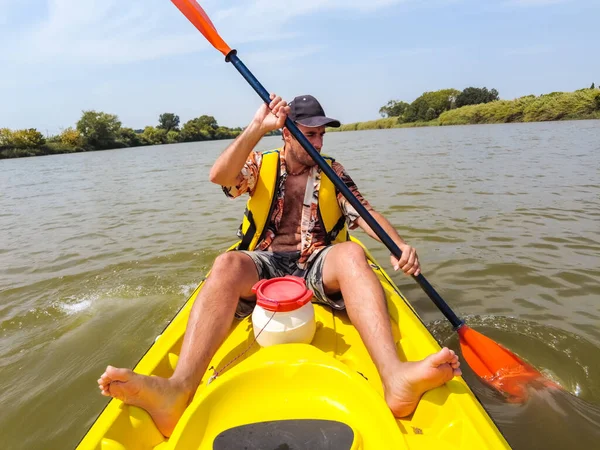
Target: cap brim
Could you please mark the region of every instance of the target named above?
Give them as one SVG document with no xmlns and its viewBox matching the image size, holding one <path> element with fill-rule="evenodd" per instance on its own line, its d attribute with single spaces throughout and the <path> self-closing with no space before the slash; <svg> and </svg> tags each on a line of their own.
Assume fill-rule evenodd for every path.
<svg viewBox="0 0 600 450">
<path fill-rule="evenodd" d="M 336 127 L 340 127 L 341 125 L 339 121 L 334 119 L 323 116 L 315 116 L 317 117 L 312 117 L 304 119 L 298 120 L 295 122 L 307 127 L 318 127 L 323 126 Z"/>
</svg>

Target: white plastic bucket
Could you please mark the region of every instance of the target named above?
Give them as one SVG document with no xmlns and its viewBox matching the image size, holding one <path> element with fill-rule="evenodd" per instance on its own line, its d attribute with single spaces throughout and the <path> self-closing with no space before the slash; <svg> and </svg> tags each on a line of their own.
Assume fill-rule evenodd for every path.
<svg viewBox="0 0 600 450">
<path fill-rule="evenodd" d="M 278 344 L 291 343 L 310 343 L 314 337 L 316 329 L 316 324 L 313 305 L 310 301 L 313 295 L 312 291 L 308 290 L 302 278 L 290 276 L 259 281 L 253 288 L 257 296 L 257 303 L 252 315 L 254 333 L 258 343 L 264 347 Z"/>
</svg>

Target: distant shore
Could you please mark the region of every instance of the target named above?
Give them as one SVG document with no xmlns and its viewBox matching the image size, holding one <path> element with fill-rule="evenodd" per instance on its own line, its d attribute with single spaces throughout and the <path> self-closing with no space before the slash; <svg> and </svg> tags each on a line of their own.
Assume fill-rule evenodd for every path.
<svg viewBox="0 0 600 450">
<path fill-rule="evenodd" d="M 36 129 L 11 130 L 7 128 L 0 128 L 0 159 L 112 149 L 130 147 L 234 138 L 242 132 L 242 128 L 230 128 L 219 126 L 214 117 L 205 115 L 188 121 L 179 129 L 179 117 L 172 113 L 166 113 L 159 116 L 159 126 L 149 126 L 139 130 L 123 127 L 116 115 L 93 111 L 84 111 L 75 128 L 69 127 L 56 136 L 46 137 Z M 327 131 L 347 131 L 456 125 L 536 122 L 568 120 L 600 119 L 600 90 L 593 86 L 588 89 L 581 89 L 574 92 L 556 92 L 538 96 L 530 95 L 511 100 L 497 100 L 455 108 L 454 90 L 444 90 L 425 94 L 410 105 L 405 104 L 412 115 L 394 116 L 370 121 L 345 124 L 338 128 L 331 128 Z M 418 113 L 417 103 L 425 96 L 433 96 L 442 94 L 446 110 L 440 113 L 429 107 L 424 114 Z M 420 116 L 425 118 L 436 117 L 431 120 L 419 120 Z M 391 114 L 393 110 L 388 109 L 386 113 Z M 281 134 L 278 129 L 273 134 Z"/>
<path fill-rule="evenodd" d="M 499 100 L 488 103 L 465 106 L 443 112 L 439 117 L 433 120 L 403 123 L 400 117 L 389 117 L 370 121 L 345 124 L 338 128 L 331 128 L 327 131 L 347 131 L 435 126 L 483 124 L 518 123 L 569 120 L 579 120 L 600 119 L 600 89 L 584 89 L 574 92 L 558 92 L 537 96 L 532 95 L 518 98 L 514 100 Z"/>
</svg>

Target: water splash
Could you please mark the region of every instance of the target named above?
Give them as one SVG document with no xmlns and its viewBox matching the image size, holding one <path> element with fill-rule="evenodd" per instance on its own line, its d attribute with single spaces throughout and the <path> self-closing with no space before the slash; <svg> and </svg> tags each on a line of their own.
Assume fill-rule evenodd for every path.
<svg viewBox="0 0 600 450">
<path fill-rule="evenodd" d="M 470 327 L 490 338 L 511 351 L 543 373 L 546 377 L 562 387 L 571 394 L 591 402 L 600 404 L 600 348 L 593 343 L 578 335 L 543 324 L 507 316 L 482 315 L 484 316 L 464 316 L 465 322 Z M 439 342 L 456 350 L 460 350 L 457 336 L 448 323 L 440 320 L 427 325 L 429 329 Z"/>
<path fill-rule="evenodd" d="M 63 312 L 68 315 L 72 315 L 80 313 L 85 311 L 91 308 L 93 304 L 99 300 L 100 296 L 99 294 L 92 294 L 80 298 L 74 297 L 70 297 L 64 301 L 55 302 L 52 306 L 56 307 Z"/>
<path fill-rule="evenodd" d="M 198 283 L 191 283 L 189 284 L 181 285 L 180 288 L 179 293 L 184 296 L 186 297 L 190 297 L 198 285 Z"/>
</svg>

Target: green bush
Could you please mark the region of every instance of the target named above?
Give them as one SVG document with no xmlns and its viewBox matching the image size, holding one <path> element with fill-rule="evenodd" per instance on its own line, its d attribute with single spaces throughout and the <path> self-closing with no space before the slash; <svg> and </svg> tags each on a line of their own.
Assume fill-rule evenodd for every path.
<svg viewBox="0 0 600 450">
<path fill-rule="evenodd" d="M 438 120 L 413 122 L 405 123 L 401 122 L 398 117 L 389 117 L 387 118 L 364 122 L 360 122 L 345 124 L 338 128 L 327 128 L 327 132 L 349 131 L 381 129 L 400 128 L 408 128 L 428 126 L 435 126 L 439 125 Z"/>
<path fill-rule="evenodd" d="M 327 128 L 328 133 L 329 132 L 334 131 L 356 131 L 358 123 L 352 123 L 348 124 L 344 124 L 337 128 Z"/>
<path fill-rule="evenodd" d="M 85 140 L 85 145 L 91 150 L 97 150 L 115 148 L 121 127 L 121 123 L 116 115 L 99 112 L 92 110 L 87 111 L 83 111 L 81 118 L 77 123 L 76 127 Z"/>
<path fill-rule="evenodd" d="M 589 116 L 596 109 L 595 92 L 588 89 L 580 91 L 561 93 L 561 95 L 543 95 L 539 97 L 525 108 L 523 120 L 526 122 L 559 120 L 569 118 L 576 118 Z"/>
<path fill-rule="evenodd" d="M 528 96 L 511 101 L 507 100 L 501 100 L 483 104 L 465 106 L 454 110 L 444 112 L 439 118 L 440 125 L 459 125 L 472 124 L 495 123 L 506 123 L 519 122 L 523 121 L 525 107 L 533 102 L 536 97 Z"/>
<path fill-rule="evenodd" d="M 380 108 L 379 112 L 382 117 L 395 117 L 402 116 L 407 108 L 410 107 L 408 103 L 401 101 L 394 100 L 390 100 L 387 104 Z"/>
<path fill-rule="evenodd" d="M 0 148 L 8 147 L 12 145 L 12 138 L 13 134 L 11 130 L 7 128 L 0 128 Z"/>
<path fill-rule="evenodd" d="M 78 130 L 71 127 L 69 127 L 62 131 L 58 138 L 58 142 L 62 148 L 63 148 L 67 151 L 79 151 L 84 148 L 85 141 L 83 137 Z"/>
<path fill-rule="evenodd" d="M 366 130 L 379 129 L 383 129 L 396 128 L 398 125 L 398 117 L 389 117 L 365 122 L 359 122 L 341 125 L 339 128 L 327 128 L 327 132 L 346 131 Z"/>
<path fill-rule="evenodd" d="M 118 142 L 125 147 L 134 147 L 144 145 L 146 144 L 143 139 L 141 133 L 138 133 L 131 128 L 125 127 L 120 129 L 118 135 L 117 142 Z"/>
<path fill-rule="evenodd" d="M 46 142 L 45 138 L 40 132 L 33 128 L 25 129 L 13 131 L 10 141 L 7 145 L 11 146 L 18 149 L 38 149 L 42 147 Z"/>
<path fill-rule="evenodd" d="M 596 117 L 595 111 L 600 110 L 600 91 L 587 89 L 574 92 L 555 92 L 537 97 L 531 95 L 512 100 L 500 100 L 485 104 L 465 106 L 454 110 L 444 112 L 439 119 L 440 125 L 458 125 L 471 124 L 549 121 L 565 119 L 583 119 Z"/>
<path fill-rule="evenodd" d="M 167 135 L 166 136 L 166 141 L 171 144 L 180 142 L 180 132 L 172 129 L 173 130 L 168 131 Z"/>
<path fill-rule="evenodd" d="M 141 136 L 144 142 L 150 145 L 156 145 L 165 144 L 167 141 L 167 131 L 164 129 L 151 126 L 146 126 Z"/>
<path fill-rule="evenodd" d="M 454 109 L 456 98 L 462 93 L 455 89 L 443 89 L 436 91 L 423 93 L 422 95 L 413 101 L 405 111 L 402 117 L 402 122 L 430 121 L 438 117 L 445 111 Z"/>
<path fill-rule="evenodd" d="M 398 122 L 397 117 L 390 117 L 371 121 L 356 123 L 356 130 L 364 130 L 381 129 L 385 129 L 394 128 Z"/>
<path fill-rule="evenodd" d="M 84 151 L 83 147 L 78 147 L 74 146 L 66 145 L 60 142 L 47 142 L 44 147 L 45 153 L 43 154 L 53 154 L 72 153 Z"/>
<path fill-rule="evenodd" d="M 483 103 L 487 103 L 499 100 L 499 95 L 497 90 L 493 89 L 489 90 L 485 87 L 484 88 L 468 87 L 459 94 L 456 99 L 456 107 L 459 108 L 463 106 L 479 104 Z"/>
</svg>

